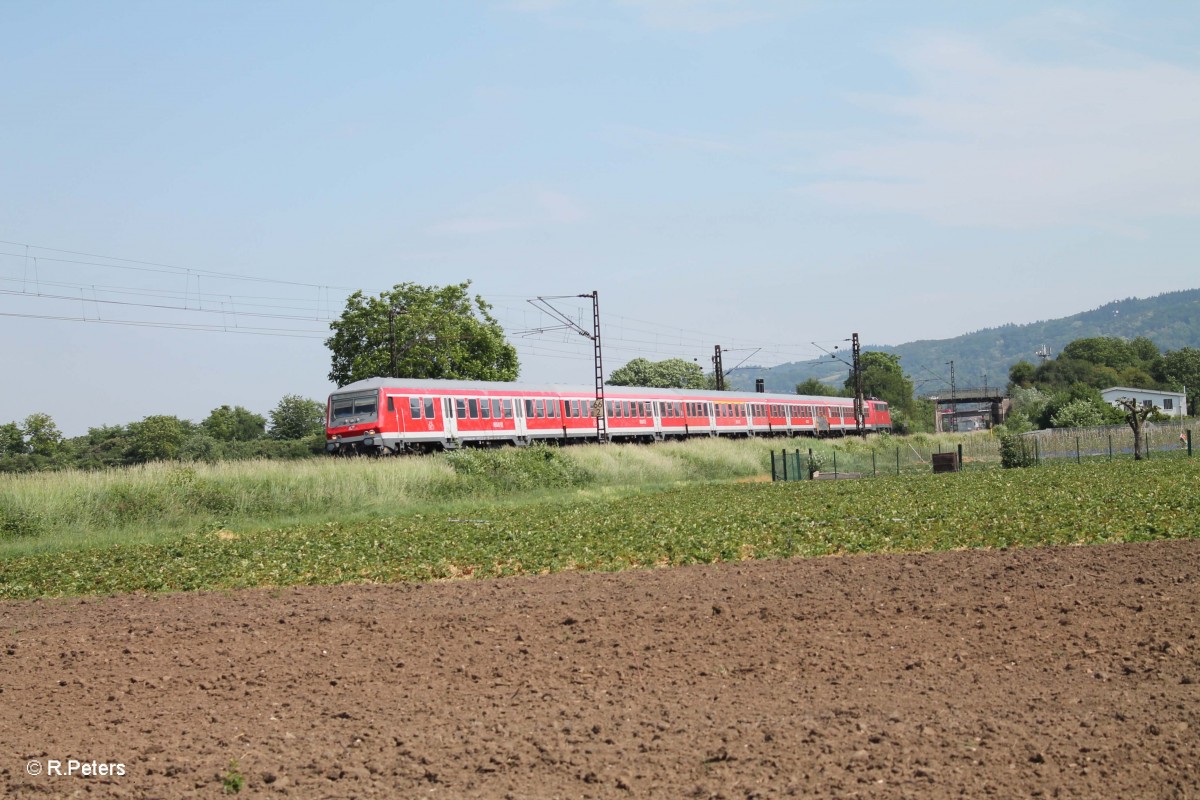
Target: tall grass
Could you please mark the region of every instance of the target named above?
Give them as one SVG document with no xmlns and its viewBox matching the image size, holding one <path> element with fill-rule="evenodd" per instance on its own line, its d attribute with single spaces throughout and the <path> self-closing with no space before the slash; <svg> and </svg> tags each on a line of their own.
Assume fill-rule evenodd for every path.
<svg viewBox="0 0 1200 800">
<path fill-rule="evenodd" d="M 652 445 L 511 448 L 463 451 L 428 457 L 373 459 L 318 459 L 295 462 L 263 461 L 224 462 L 215 464 L 162 462 L 105 471 L 67 471 L 0 476 L 0 556 L 34 550 L 153 540 L 183 532 L 223 529 L 239 530 L 315 522 L 386 516 L 478 500 L 525 496 L 560 496 L 592 487 L 642 487 L 688 481 L 732 479 L 765 474 L 771 445 L 757 440 L 711 440 Z"/>
<path fill-rule="evenodd" d="M 987 433 L 956 435 L 827 439 L 708 438 L 658 444 L 513 448 L 470 450 L 425 457 L 222 462 L 214 464 L 165 462 L 94 472 L 72 471 L 0 475 L 0 556 L 37 550 L 101 546 L 117 542 L 151 541 L 190 532 L 226 529 L 234 531 L 390 516 L 487 500 L 563 499 L 599 488 L 636 490 L 684 482 L 723 481 L 769 476 L 772 452 L 785 448 L 818 453 L 829 470 L 836 456 L 841 471 L 888 474 L 900 461 L 904 471 L 927 472 L 930 454 L 963 444 L 968 458 L 999 460 L 995 442 Z"/>
</svg>

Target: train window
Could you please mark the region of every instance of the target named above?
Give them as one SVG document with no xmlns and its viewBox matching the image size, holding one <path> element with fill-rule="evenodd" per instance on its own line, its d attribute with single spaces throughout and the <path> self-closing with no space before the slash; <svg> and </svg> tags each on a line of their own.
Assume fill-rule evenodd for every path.
<svg viewBox="0 0 1200 800">
<path fill-rule="evenodd" d="M 469 417 L 472 419 L 479 419 L 479 406 L 477 398 L 469 398 L 468 401 Z"/>
<path fill-rule="evenodd" d="M 426 419 L 434 419 L 436 416 L 435 399 L 431 397 L 424 398 L 424 411 Z"/>
<path fill-rule="evenodd" d="M 410 415 L 412 419 L 421 419 L 421 398 L 413 397 L 409 399 Z"/>
<path fill-rule="evenodd" d="M 456 417 L 461 419 L 466 417 L 466 401 L 463 399 L 455 399 Z"/>
<path fill-rule="evenodd" d="M 514 415 L 513 402 L 511 399 L 505 399 L 501 401 L 504 419 L 512 419 Z"/>
<path fill-rule="evenodd" d="M 501 419 L 503 415 L 502 406 L 500 399 L 492 399 L 491 402 L 493 419 Z"/>
<path fill-rule="evenodd" d="M 548 399 L 546 401 L 546 416 L 549 418 L 557 418 L 558 416 L 557 401 Z"/>
<path fill-rule="evenodd" d="M 525 399 L 524 402 L 525 414 L 526 418 L 534 418 L 534 401 L 531 399 Z"/>
<path fill-rule="evenodd" d="M 565 412 L 566 417 L 573 418 L 577 416 L 578 407 L 577 405 L 578 401 L 574 400 L 570 400 L 566 405 Z"/>
<path fill-rule="evenodd" d="M 482 419 L 490 419 L 491 415 L 490 410 L 490 401 L 486 398 L 480 399 L 480 415 Z"/>
<path fill-rule="evenodd" d="M 392 396 L 388 396 L 387 401 L 387 408 L 388 412 L 395 412 L 394 398 Z"/>
<path fill-rule="evenodd" d="M 614 410 L 614 406 L 613 401 L 606 401 L 606 416 L 610 417 L 614 416 L 613 412 Z"/>
</svg>

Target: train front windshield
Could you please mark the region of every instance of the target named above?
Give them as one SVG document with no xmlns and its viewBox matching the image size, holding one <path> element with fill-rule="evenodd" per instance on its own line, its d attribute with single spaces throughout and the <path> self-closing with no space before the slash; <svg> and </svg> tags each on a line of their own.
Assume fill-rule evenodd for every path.
<svg viewBox="0 0 1200 800">
<path fill-rule="evenodd" d="M 329 423 L 330 427 L 336 427 L 372 421 L 376 419 L 378 411 L 378 396 L 372 393 L 360 395 L 336 396 L 332 399 Z"/>
</svg>

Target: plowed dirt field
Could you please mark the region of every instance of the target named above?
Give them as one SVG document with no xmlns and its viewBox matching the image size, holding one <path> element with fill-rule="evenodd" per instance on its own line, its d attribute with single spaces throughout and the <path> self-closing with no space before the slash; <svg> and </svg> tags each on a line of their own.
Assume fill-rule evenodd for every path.
<svg viewBox="0 0 1200 800">
<path fill-rule="evenodd" d="M 1200 798 L 1200 541 L 754 562 L 615 574 L 570 574 L 419 585 L 377 585 L 0 603 L 0 791 L 11 797 L 216 797 L 240 783 L 242 795 L 314 798 L 399 797 L 1131 797 Z M 121 765 L 124 775 L 64 775 L 71 761 Z"/>
</svg>

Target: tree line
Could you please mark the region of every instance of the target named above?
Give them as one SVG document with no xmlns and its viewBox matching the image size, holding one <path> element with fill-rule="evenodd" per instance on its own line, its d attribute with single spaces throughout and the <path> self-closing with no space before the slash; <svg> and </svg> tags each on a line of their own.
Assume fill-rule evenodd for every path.
<svg viewBox="0 0 1200 800">
<path fill-rule="evenodd" d="M 198 424 L 172 415 L 153 415 L 129 424 L 90 428 L 84 436 L 65 438 L 50 415 L 37 412 L 18 422 L 0 425 L 0 472 L 20 472 L 61 468 L 96 469 L 127 466 L 159 460 L 213 461 L 255 458 L 301 458 L 324 452 L 324 404 L 298 395 L 285 395 L 265 418 L 240 406 L 221 405 Z"/>
<path fill-rule="evenodd" d="M 1188 415 L 1196 415 L 1200 385 L 1200 349 L 1188 347 L 1163 352 L 1150 338 L 1089 337 L 1072 341 L 1056 356 L 1037 365 L 1022 360 L 1010 367 L 1008 387 L 1013 409 L 1004 427 L 1013 432 L 1038 428 L 1065 427 L 1086 427 L 1127 423 L 1128 411 L 1104 402 L 1100 391 L 1114 387 L 1187 392 Z"/>
</svg>

